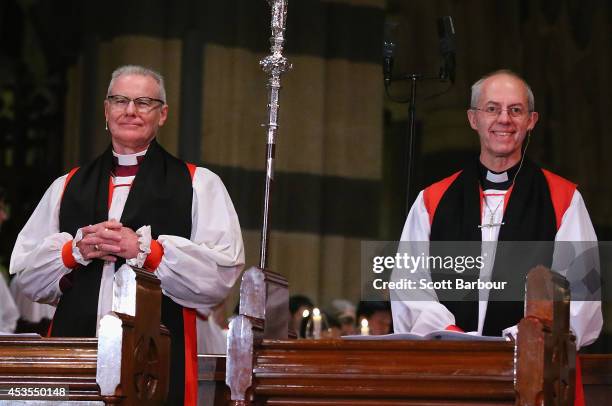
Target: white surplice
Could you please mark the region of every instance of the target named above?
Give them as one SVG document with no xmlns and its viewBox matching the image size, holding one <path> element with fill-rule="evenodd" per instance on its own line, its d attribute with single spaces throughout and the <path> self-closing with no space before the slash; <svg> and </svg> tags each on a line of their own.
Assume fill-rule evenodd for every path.
<svg viewBox="0 0 612 406">
<path fill-rule="evenodd" d="M 237 279 L 244 264 L 244 249 L 238 218 L 228 193 L 219 177 L 208 169 L 197 167 L 193 176 L 192 221 L 191 235 L 189 239 L 171 235 L 159 235 L 158 242 L 163 246 L 164 252 L 161 262 L 154 272 L 161 282 L 162 292 L 177 303 L 185 307 L 205 310 L 213 307 L 223 300 Z M 32 215 L 18 236 L 10 261 L 10 273 L 19 273 L 19 288 L 26 297 L 38 302 L 56 305 L 62 294 L 59 285 L 60 278 L 72 271 L 64 265 L 61 254 L 62 246 L 76 237 L 66 232 L 59 232 L 59 211 L 62 194 L 67 174 L 53 181 Z M 98 305 L 98 319 L 112 309 L 112 303 L 115 268 L 114 262 L 104 262 Z M 113 177 L 115 187 L 109 211 L 108 219 L 120 219 L 130 189 L 129 185 L 135 177 Z M 136 163 L 136 155 L 116 155 L 121 165 L 132 165 Z M 146 241 L 147 234 L 150 242 L 150 231 L 144 227 L 139 231 L 140 242 Z M 73 253 L 77 262 L 85 264 L 77 248 L 73 246 Z M 141 267 L 145 256 L 127 262 Z"/>
<path fill-rule="evenodd" d="M 395 300 L 391 303 L 395 333 L 414 332 L 420 334 L 426 334 L 432 331 L 444 329 L 448 326 L 455 324 L 455 317 L 445 306 L 434 300 Z M 577 348 L 590 344 L 597 339 L 603 324 L 600 300 L 581 300 L 570 302 L 570 327 L 576 336 Z M 561 225 L 557 231 L 554 241 L 595 242 L 597 238 L 581 195 L 576 189 L 568 208 L 563 216 Z M 409 213 L 402 232 L 401 241 L 429 241 L 431 226 L 422 191 L 421 190 Z M 493 223 L 501 223 L 504 210 L 504 196 L 507 191 L 490 189 L 483 192 L 486 201 L 483 205 L 481 224 L 489 224 L 493 213 Z M 481 290 L 480 295 L 477 333 L 482 334 L 486 314 L 488 293 Z M 500 227 L 482 227 L 482 241 L 497 241 Z M 485 281 L 490 280 L 492 270 L 485 267 L 481 272 L 481 280 Z M 515 326 L 508 326 L 508 331 L 515 332 Z M 436 292 L 428 292 L 434 299 Z M 553 269 L 555 269 L 555 257 L 553 257 Z"/>
</svg>

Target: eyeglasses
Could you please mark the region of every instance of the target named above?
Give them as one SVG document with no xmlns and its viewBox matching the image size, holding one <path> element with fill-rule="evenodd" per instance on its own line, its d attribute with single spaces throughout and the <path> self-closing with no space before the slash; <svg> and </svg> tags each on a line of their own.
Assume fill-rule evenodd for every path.
<svg viewBox="0 0 612 406">
<path fill-rule="evenodd" d="M 106 97 L 112 108 L 119 110 L 125 110 L 129 106 L 130 102 L 134 102 L 134 106 L 139 113 L 148 113 L 157 107 L 164 105 L 166 103 L 162 100 L 153 98 L 145 97 L 140 97 L 132 99 L 128 97 L 120 95 L 110 95 Z"/>
<path fill-rule="evenodd" d="M 503 112 L 501 111 L 506 111 L 509 116 L 513 118 L 523 118 L 526 114 L 531 112 L 520 106 L 512 106 L 506 109 L 502 109 L 499 105 L 489 105 L 483 108 L 473 107 L 470 109 L 480 111 L 491 117 L 497 117 Z"/>
</svg>

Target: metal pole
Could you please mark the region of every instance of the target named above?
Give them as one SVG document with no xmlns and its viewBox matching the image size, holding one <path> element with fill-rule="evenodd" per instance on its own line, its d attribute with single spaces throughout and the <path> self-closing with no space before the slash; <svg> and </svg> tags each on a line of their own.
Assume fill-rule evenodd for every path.
<svg viewBox="0 0 612 406">
<path fill-rule="evenodd" d="M 266 269 L 268 256 L 268 245 L 270 230 L 270 200 L 274 177 L 275 142 L 278 126 L 278 120 L 280 81 L 281 75 L 292 67 L 286 58 L 282 55 L 287 12 L 287 0 L 268 0 L 272 12 L 271 25 L 272 35 L 270 39 L 271 45 L 271 54 L 260 61 L 260 66 L 269 75 L 267 87 L 269 91 L 267 135 L 266 162 L 266 173 L 264 197 L 264 205 L 262 227 L 260 257 L 260 269 Z"/>
<path fill-rule="evenodd" d="M 422 78 L 420 74 L 410 74 L 411 86 L 411 91 L 409 109 L 409 128 L 408 151 L 407 169 L 406 194 L 406 216 L 408 213 L 412 204 L 412 177 L 414 166 L 415 135 L 416 131 L 415 127 L 416 123 L 415 113 L 416 109 L 416 99 L 417 81 Z"/>
</svg>

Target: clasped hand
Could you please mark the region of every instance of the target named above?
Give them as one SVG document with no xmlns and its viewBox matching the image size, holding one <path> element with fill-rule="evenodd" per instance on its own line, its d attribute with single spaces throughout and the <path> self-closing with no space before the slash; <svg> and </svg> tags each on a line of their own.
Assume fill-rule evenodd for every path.
<svg viewBox="0 0 612 406">
<path fill-rule="evenodd" d="M 118 256 L 127 259 L 135 258 L 139 252 L 138 237 L 134 230 L 128 227 L 124 227 L 121 223 L 113 219 L 96 224 L 87 226 L 82 228 L 83 237 L 76 245 L 79 249 L 83 258 L 88 260 L 97 259 L 101 259 L 106 261 L 115 262 Z"/>
</svg>

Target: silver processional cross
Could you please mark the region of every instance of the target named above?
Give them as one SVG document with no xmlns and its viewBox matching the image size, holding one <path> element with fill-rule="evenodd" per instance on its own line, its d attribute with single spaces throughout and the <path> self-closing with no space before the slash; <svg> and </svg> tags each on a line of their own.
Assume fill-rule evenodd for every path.
<svg viewBox="0 0 612 406">
<path fill-rule="evenodd" d="M 266 174 L 264 197 L 264 207 L 260 255 L 260 269 L 267 269 L 270 216 L 270 204 L 271 190 L 274 178 L 275 142 L 278 126 L 279 97 L 281 76 L 284 72 L 290 69 L 291 65 L 283 55 L 284 33 L 286 28 L 287 6 L 287 0 L 267 0 L 271 8 L 272 18 L 271 24 L 272 36 L 270 40 L 272 54 L 261 60 L 260 65 L 264 71 L 269 74 L 268 83 L 269 92 L 268 115 L 267 133 Z"/>
</svg>

